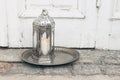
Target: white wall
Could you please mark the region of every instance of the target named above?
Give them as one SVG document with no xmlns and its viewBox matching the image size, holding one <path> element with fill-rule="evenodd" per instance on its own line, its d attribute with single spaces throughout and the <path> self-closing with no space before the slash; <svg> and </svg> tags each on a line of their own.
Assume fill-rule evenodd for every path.
<svg viewBox="0 0 120 80">
<path fill-rule="evenodd" d="M 50 14 L 52 17 L 58 17 L 56 18 L 55 18 L 56 24 L 56 45 L 64 46 L 68 47 L 87 48 L 92 48 L 105 49 L 120 50 L 120 1 L 118 0 L 93 0 L 92 2 L 89 0 L 75 0 L 79 2 L 75 3 L 72 4 L 74 9 L 77 5 L 77 12 L 71 14 L 70 12 L 66 13 L 69 15 L 63 14 L 65 13 L 61 11 L 56 12 L 56 14 Z M 24 2 L 28 0 L 0 0 L 0 25 L 0 46 L 7 47 L 5 46 L 12 47 L 32 47 L 32 22 L 35 16 L 36 17 L 38 15 L 35 11 L 36 7 L 27 6 L 30 2 L 27 4 Z M 95 1 L 100 1 L 97 5 L 100 8 L 96 8 L 96 4 L 97 2 Z M 54 11 L 55 11 L 55 9 L 51 9 Z M 39 8 L 38 4 L 37 7 Z"/>
</svg>

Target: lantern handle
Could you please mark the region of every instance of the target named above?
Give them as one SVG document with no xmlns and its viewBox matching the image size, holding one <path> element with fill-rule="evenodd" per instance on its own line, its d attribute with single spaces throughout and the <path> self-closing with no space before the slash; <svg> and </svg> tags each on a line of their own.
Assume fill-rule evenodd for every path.
<svg viewBox="0 0 120 80">
<path fill-rule="evenodd" d="M 47 14 L 48 16 L 48 11 L 45 9 L 42 10 L 42 15 L 46 16 Z"/>
</svg>

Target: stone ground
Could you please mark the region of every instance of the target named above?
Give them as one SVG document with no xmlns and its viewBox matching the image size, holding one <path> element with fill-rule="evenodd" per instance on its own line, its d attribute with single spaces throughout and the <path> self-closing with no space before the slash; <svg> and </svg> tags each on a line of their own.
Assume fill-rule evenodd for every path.
<svg viewBox="0 0 120 80">
<path fill-rule="evenodd" d="M 7 49 L 1 48 L 0 51 L 0 80 L 5 80 L 9 79 L 10 80 L 120 80 L 120 51 L 116 51 L 100 50 L 92 50 L 84 49 L 78 50 L 80 54 L 80 56 L 79 60 L 71 64 L 61 66 L 53 67 L 47 67 L 35 66 L 28 64 L 27 64 L 22 61 L 21 61 L 20 57 L 22 53 L 23 52 L 28 49 Z"/>
</svg>

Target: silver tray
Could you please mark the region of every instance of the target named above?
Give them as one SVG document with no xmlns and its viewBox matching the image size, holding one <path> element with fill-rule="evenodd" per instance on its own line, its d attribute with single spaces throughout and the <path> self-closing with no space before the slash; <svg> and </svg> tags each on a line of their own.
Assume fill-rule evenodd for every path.
<svg viewBox="0 0 120 80">
<path fill-rule="evenodd" d="M 54 66 L 66 64 L 76 61 L 78 58 L 79 60 L 79 53 L 75 50 L 67 48 L 61 47 L 55 47 L 55 48 L 54 52 L 55 56 L 52 63 L 39 63 L 38 59 L 33 58 L 33 51 L 32 50 L 28 50 L 23 53 L 21 59 L 22 57 L 22 60 L 26 62 L 34 65 L 47 66 Z"/>
</svg>

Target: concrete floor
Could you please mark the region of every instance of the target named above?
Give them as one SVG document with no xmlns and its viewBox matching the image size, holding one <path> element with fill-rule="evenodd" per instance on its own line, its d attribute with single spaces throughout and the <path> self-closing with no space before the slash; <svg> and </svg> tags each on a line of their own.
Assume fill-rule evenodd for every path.
<svg viewBox="0 0 120 80">
<path fill-rule="evenodd" d="M 120 80 L 120 51 L 116 51 L 98 50 L 76 50 L 80 52 L 79 60 L 71 64 L 61 66 L 53 67 L 47 67 L 35 66 L 28 64 L 24 63 L 21 59 L 21 55 L 26 49 L 0 49 L 0 80 L 8 80 L 6 79 L 13 80 L 49 80 Z"/>
</svg>

